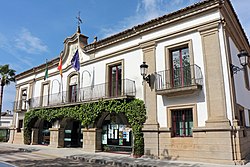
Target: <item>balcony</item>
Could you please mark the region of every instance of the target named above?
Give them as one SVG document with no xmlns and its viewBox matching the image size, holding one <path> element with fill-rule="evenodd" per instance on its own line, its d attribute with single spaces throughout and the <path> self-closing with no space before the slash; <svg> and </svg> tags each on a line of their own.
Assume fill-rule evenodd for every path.
<svg viewBox="0 0 250 167">
<path fill-rule="evenodd" d="M 28 101 L 23 99 L 22 100 L 16 101 L 14 103 L 14 111 L 19 112 L 23 112 L 27 111 L 27 103 Z"/>
<path fill-rule="evenodd" d="M 180 67 L 172 69 L 156 72 L 156 93 L 159 95 L 164 95 L 168 97 L 172 97 L 176 96 L 187 95 L 192 94 L 200 90 L 201 90 L 203 83 L 203 79 L 201 69 L 199 66 L 195 65 L 189 65 L 191 66 Z"/>
<path fill-rule="evenodd" d="M 135 81 L 128 79 L 123 79 L 125 80 L 121 80 L 114 83 L 104 83 L 82 88 L 72 91 L 65 91 L 47 95 L 45 96 L 35 97 L 28 100 L 27 102 L 29 105 L 29 109 L 45 107 L 67 106 L 72 105 L 79 104 L 87 102 L 96 101 L 101 99 L 105 100 L 106 99 L 115 99 L 134 98 L 136 94 Z M 21 104 L 20 106 L 21 100 L 19 103 L 19 100 L 15 106 L 16 107 L 16 111 L 20 110 Z"/>
</svg>

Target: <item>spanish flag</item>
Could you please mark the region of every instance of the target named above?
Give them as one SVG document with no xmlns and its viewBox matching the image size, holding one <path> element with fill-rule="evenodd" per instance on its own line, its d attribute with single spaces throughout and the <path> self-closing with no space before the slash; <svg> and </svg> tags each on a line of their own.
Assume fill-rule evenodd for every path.
<svg viewBox="0 0 250 167">
<path fill-rule="evenodd" d="M 62 74 L 62 56 L 60 56 L 59 64 L 58 65 L 58 69 L 62 78 L 63 75 Z"/>
</svg>

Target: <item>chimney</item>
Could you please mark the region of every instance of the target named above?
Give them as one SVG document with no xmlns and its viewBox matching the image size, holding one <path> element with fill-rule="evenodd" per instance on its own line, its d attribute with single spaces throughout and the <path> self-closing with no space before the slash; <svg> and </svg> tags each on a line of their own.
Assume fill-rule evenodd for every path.
<svg viewBox="0 0 250 167">
<path fill-rule="evenodd" d="M 79 41 L 80 45 L 86 46 L 87 44 L 88 46 L 88 37 L 82 34 L 80 34 L 79 37 Z"/>
<path fill-rule="evenodd" d="M 94 39 L 93 43 L 96 43 L 98 38 L 96 37 L 98 36 L 94 36 Z"/>
</svg>

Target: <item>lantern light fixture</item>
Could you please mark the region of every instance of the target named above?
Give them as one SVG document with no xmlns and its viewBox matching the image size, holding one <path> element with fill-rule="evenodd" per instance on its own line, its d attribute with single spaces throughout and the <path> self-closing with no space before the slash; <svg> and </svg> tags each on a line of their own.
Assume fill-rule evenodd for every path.
<svg viewBox="0 0 250 167">
<path fill-rule="evenodd" d="M 150 80 L 151 82 L 150 78 L 150 74 L 147 75 L 148 69 L 148 64 L 147 66 L 146 62 L 143 62 L 140 66 L 141 75 L 142 75 L 144 81 L 146 81 L 149 85 L 151 88 L 151 83 Z"/>
</svg>

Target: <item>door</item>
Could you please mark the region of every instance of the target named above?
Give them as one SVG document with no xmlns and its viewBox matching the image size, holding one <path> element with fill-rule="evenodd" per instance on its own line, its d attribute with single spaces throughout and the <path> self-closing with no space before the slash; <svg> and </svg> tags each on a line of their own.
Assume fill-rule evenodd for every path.
<svg viewBox="0 0 250 167">
<path fill-rule="evenodd" d="M 182 48 L 171 51 L 172 76 L 172 87 L 182 87 L 187 86 L 191 84 L 191 77 L 190 62 L 189 51 L 188 47 L 183 47 L 185 48 Z"/>
<path fill-rule="evenodd" d="M 116 64 L 118 65 L 114 65 L 109 68 L 109 93 L 110 97 L 114 97 L 121 96 L 122 90 L 122 65 L 120 64 Z"/>
<path fill-rule="evenodd" d="M 69 97 L 70 95 L 69 99 L 70 97 L 70 102 L 77 102 L 77 85 L 70 85 L 69 90 Z"/>
<path fill-rule="evenodd" d="M 48 106 L 49 104 L 49 84 L 44 84 L 43 87 L 42 102 L 42 106 Z"/>
<path fill-rule="evenodd" d="M 69 102 L 77 102 L 78 100 L 77 101 L 78 95 L 78 75 L 74 74 L 76 75 L 71 76 L 70 78 L 69 87 L 68 98 Z"/>
</svg>

